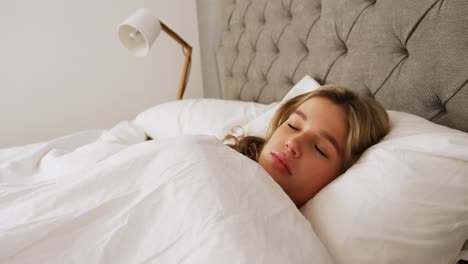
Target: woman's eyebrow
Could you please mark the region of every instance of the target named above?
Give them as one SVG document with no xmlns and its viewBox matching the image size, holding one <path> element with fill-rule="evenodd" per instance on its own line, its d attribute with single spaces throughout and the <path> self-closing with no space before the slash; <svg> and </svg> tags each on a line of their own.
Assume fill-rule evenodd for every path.
<svg viewBox="0 0 468 264">
<path fill-rule="evenodd" d="M 296 114 L 302 119 L 305 121 L 307 120 L 307 116 L 300 110 L 298 109 L 296 110 L 295 110 L 294 114 Z"/>
<path fill-rule="evenodd" d="M 319 132 L 321 136 L 322 136 L 332 144 L 336 151 L 340 154 L 341 154 L 341 151 L 338 142 L 332 135 L 325 131 L 322 130 Z M 305 121 L 307 120 L 307 117 L 305 113 L 298 109 L 296 110 L 295 110 L 294 114 L 298 115 L 299 117 Z"/>
</svg>

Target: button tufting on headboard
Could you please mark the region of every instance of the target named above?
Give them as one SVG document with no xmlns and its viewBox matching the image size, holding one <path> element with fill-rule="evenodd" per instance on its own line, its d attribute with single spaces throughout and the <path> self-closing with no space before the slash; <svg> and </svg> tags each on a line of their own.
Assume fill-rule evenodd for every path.
<svg viewBox="0 0 468 264">
<path fill-rule="evenodd" d="M 348 51 L 348 49 L 345 43 L 343 42 L 341 47 L 343 54 L 346 54 Z"/>
<path fill-rule="evenodd" d="M 268 0 L 238 0 L 234 1 L 224 1 L 225 31 L 223 35 L 225 77 L 224 90 L 225 98 L 266 103 L 280 100 L 304 75 L 309 74 L 319 82 L 340 84 L 361 93 L 372 94 L 388 109 L 409 112 L 445 125 L 468 131 L 468 26 L 468 0 L 439 1 L 435 0 L 359 0 L 353 1 L 331 0 L 292 0 L 288 1 Z"/>
<path fill-rule="evenodd" d="M 400 56 L 408 57 L 409 56 L 409 52 L 405 47 L 404 49 L 403 47 L 399 49 L 398 52 Z"/>
</svg>

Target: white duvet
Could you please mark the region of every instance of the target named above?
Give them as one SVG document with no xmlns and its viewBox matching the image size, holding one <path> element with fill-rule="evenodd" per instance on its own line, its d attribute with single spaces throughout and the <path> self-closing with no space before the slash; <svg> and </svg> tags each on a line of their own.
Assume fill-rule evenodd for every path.
<svg viewBox="0 0 468 264">
<path fill-rule="evenodd" d="M 221 143 L 214 137 L 193 135 L 146 141 L 143 132 L 130 123 L 124 123 L 107 132 L 93 132 L 46 143 L 0 151 L 0 263 L 270 263 L 332 263 L 328 253 L 316 236 L 310 225 L 282 190 L 259 165 Z"/>
</svg>

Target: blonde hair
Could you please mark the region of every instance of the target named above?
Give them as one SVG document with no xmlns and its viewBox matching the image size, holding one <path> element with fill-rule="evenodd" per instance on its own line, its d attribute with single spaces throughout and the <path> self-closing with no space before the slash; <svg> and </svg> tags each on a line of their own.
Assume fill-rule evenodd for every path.
<svg viewBox="0 0 468 264">
<path fill-rule="evenodd" d="M 228 144 L 229 146 L 250 158 L 257 161 L 263 147 L 266 144 L 278 127 L 282 125 L 296 109 L 306 101 L 313 97 L 321 97 L 329 99 L 336 104 L 345 108 L 347 112 L 347 123 L 349 130 L 344 155 L 344 162 L 343 171 L 347 169 L 354 164 L 366 149 L 380 141 L 389 132 L 389 119 L 387 113 L 381 104 L 369 96 L 360 96 L 348 89 L 334 85 L 325 85 L 313 91 L 290 99 L 280 106 L 271 121 L 267 132 L 266 139 L 250 136 L 237 137 L 233 135 L 227 135 L 224 140 L 234 140 L 234 143 Z"/>
</svg>

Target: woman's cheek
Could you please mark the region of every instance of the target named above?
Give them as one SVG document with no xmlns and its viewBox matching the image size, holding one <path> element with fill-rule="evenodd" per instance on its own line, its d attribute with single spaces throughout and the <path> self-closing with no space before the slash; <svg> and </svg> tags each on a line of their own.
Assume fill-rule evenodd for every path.
<svg viewBox="0 0 468 264">
<path fill-rule="evenodd" d="M 311 160 L 311 161 L 307 163 L 307 167 L 303 169 L 305 170 L 303 171 L 310 171 L 308 172 L 312 175 L 308 176 L 315 181 L 320 181 L 320 183 L 323 179 L 321 178 L 327 178 L 327 174 L 329 174 L 329 172 L 324 165 L 323 162 L 312 159 Z"/>
</svg>

